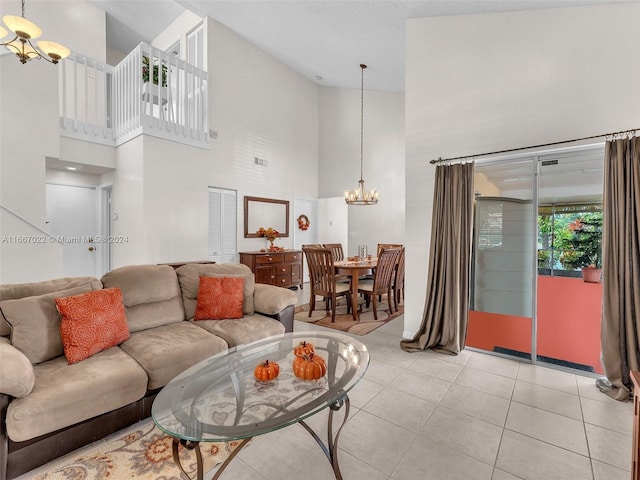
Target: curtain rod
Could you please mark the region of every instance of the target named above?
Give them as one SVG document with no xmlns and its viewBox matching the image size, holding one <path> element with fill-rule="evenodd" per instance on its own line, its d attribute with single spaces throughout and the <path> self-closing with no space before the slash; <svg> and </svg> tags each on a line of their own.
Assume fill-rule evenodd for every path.
<svg viewBox="0 0 640 480">
<path fill-rule="evenodd" d="M 437 159 L 433 159 L 429 161 L 430 164 L 434 164 L 443 162 L 467 159 L 475 157 L 480 157 L 520 151 L 552 146 L 581 141 L 594 139 L 611 136 L 624 135 L 635 135 L 640 128 L 636 129 L 633 129 L 616 132 L 579 138 L 577 139 L 553 142 L 549 143 L 536 145 L 532 146 L 515 148 L 473 155 L 460 156 L 447 158 L 440 157 Z"/>
</svg>

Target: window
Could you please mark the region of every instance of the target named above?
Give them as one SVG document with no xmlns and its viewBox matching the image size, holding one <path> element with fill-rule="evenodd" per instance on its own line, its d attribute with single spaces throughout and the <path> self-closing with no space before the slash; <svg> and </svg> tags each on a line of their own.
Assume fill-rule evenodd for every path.
<svg viewBox="0 0 640 480">
<path fill-rule="evenodd" d="M 488 200 L 482 199 L 483 201 L 476 202 L 477 230 L 477 248 L 481 250 L 489 248 L 502 246 L 502 242 L 503 202 L 498 199 L 494 200 Z"/>
<path fill-rule="evenodd" d="M 208 260 L 214 261 L 218 263 L 231 263 L 236 262 L 237 244 L 236 245 L 237 236 L 236 232 L 237 228 L 237 223 L 236 212 L 237 208 L 236 191 L 209 187 L 209 223 L 208 246 Z"/>
<path fill-rule="evenodd" d="M 602 224 L 603 219 L 602 204 L 592 203 L 590 204 L 570 204 L 566 205 L 556 204 L 539 207 L 538 216 L 538 273 L 542 275 L 569 276 L 580 276 L 580 268 L 595 264 L 600 269 L 601 263 Z"/>
</svg>

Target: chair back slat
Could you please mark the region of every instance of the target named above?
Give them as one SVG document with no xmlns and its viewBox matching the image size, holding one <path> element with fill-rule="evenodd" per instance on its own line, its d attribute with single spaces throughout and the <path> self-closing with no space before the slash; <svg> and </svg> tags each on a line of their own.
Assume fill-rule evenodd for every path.
<svg viewBox="0 0 640 480">
<path fill-rule="evenodd" d="M 403 247 L 398 257 L 397 267 L 395 273 L 395 278 L 393 284 L 396 289 L 404 287 L 405 265 L 405 250 Z"/>
<path fill-rule="evenodd" d="M 377 256 L 379 257 L 383 249 L 396 248 L 403 248 L 403 245 L 401 244 L 382 243 L 378 243 L 377 248 Z"/>
<path fill-rule="evenodd" d="M 341 243 L 333 243 L 329 244 L 324 244 L 323 247 L 330 250 L 331 251 L 333 255 L 334 261 L 340 261 L 344 259 L 344 257 L 343 248 Z"/>
<path fill-rule="evenodd" d="M 385 248 L 380 252 L 374 276 L 373 291 L 374 294 L 384 294 L 389 292 L 394 276 L 395 268 L 402 249 L 396 248 Z"/>
<path fill-rule="evenodd" d="M 334 264 L 332 252 L 328 249 L 303 246 L 303 251 L 307 259 L 312 292 L 320 296 L 331 296 L 335 293 L 336 285 L 334 270 Z"/>
</svg>

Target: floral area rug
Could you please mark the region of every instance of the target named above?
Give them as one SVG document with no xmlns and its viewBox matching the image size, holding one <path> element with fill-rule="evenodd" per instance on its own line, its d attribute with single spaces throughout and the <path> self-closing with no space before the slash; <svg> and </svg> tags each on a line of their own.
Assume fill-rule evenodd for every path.
<svg viewBox="0 0 640 480">
<path fill-rule="evenodd" d="M 381 300 L 377 305 L 377 313 L 378 319 L 375 320 L 372 308 L 372 302 L 367 308 L 363 299 L 359 299 L 361 311 L 359 315 L 359 321 L 354 321 L 352 314 L 347 312 L 346 300 L 343 297 L 338 299 L 337 304 L 335 322 L 332 322 L 330 310 L 325 311 L 325 302 L 321 297 L 317 297 L 316 302 L 315 309 L 309 317 L 309 304 L 297 307 L 294 319 L 301 321 L 358 335 L 365 335 L 378 328 L 393 319 L 403 314 L 403 302 L 401 301 L 398 306 L 398 311 L 393 310 L 393 314 L 389 315 L 388 310 L 388 304 L 384 295 Z"/>
<path fill-rule="evenodd" d="M 122 480 L 126 479 L 147 480 L 184 480 L 178 467 L 174 462 L 172 452 L 172 438 L 155 427 L 153 421 L 146 420 L 98 444 L 94 447 L 76 454 L 72 453 L 64 458 L 46 473 L 36 476 L 33 480 Z M 208 471 L 225 460 L 240 442 L 230 442 L 212 443 L 204 442 L 200 444 L 203 458 L 204 472 Z M 195 452 L 179 446 L 179 453 L 182 464 L 186 472 L 195 479 L 196 457 Z"/>
</svg>

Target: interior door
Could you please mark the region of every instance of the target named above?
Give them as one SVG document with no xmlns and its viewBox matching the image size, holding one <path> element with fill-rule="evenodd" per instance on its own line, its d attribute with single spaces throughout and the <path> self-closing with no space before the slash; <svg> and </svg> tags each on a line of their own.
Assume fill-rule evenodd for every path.
<svg viewBox="0 0 640 480">
<path fill-rule="evenodd" d="M 97 242 L 97 201 L 95 188 L 53 184 L 46 184 L 46 214 L 48 233 L 63 243 L 63 272 L 65 276 L 97 276 L 97 248 L 107 248 L 107 245 Z"/>
</svg>

